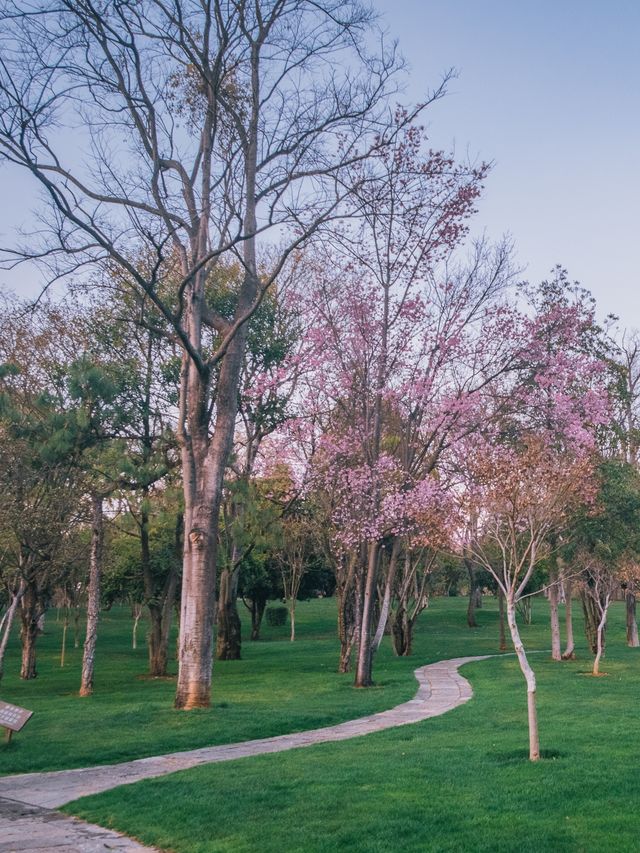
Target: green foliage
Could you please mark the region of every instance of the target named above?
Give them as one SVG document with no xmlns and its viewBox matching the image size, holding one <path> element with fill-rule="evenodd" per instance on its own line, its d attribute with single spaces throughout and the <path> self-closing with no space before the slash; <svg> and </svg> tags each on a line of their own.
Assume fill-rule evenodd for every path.
<svg viewBox="0 0 640 853">
<path fill-rule="evenodd" d="M 595 506 L 580 513 L 577 517 L 573 526 L 571 540 L 565 551 L 567 559 L 572 560 L 581 551 L 594 555 L 603 564 L 615 569 L 623 560 L 640 561 L 640 474 L 635 467 L 621 460 L 603 460 L 597 471 L 599 490 Z"/>
<path fill-rule="evenodd" d="M 274 627 L 286 625 L 288 613 L 287 607 L 282 606 L 266 607 L 265 615 L 266 621 L 268 625 Z"/>
<path fill-rule="evenodd" d="M 141 544 L 138 526 L 130 514 L 126 514 L 118 519 L 116 528 L 110 537 L 104 569 L 102 589 L 103 604 L 108 607 L 128 601 L 147 603 L 160 603 L 161 592 L 169 571 L 181 570 L 181 555 L 176 550 L 176 514 L 179 510 L 179 503 L 164 495 L 149 502 L 148 510 L 153 510 L 149 527 L 149 560 L 152 584 L 156 596 L 149 598 L 145 595 L 142 572 Z"/>
</svg>

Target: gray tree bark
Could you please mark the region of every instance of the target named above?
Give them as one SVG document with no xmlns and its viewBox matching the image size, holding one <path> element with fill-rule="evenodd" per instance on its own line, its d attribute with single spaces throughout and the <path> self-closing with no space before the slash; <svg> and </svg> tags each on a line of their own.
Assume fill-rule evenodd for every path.
<svg viewBox="0 0 640 853">
<path fill-rule="evenodd" d="M 95 667 L 95 657 L 98 629 L 103 561 L 104 521 L 103 514 L 103 497 L 95 494 L 91 497 L 92 511 L 92 523 L 89 584 L 87 594 L 87 620 L 85 641 L 84 645 L 81 678 L 80 697 L 89 697 L 93 691 Z"/>
</svg>

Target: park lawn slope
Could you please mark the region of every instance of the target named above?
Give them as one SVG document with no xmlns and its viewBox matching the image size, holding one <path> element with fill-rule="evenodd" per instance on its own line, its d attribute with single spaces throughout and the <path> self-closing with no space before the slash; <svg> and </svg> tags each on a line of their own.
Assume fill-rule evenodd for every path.
<svg viewBox="0 0 640 853">
<path fill-rule="evenodd" d="M 474 687 L 475 697 L 467 704 L 439 718 L 349 741 L 203 767 L 121 788 L 75 802 L 67 810 L 86 819 L 127 832 L 145 842 L 178 853 L 282 853 L 327 853 L 338 850 L 368 853 L 395 851 L 584 851 L 638 851 L 640 835 L 636 806 L 640 796 L 638 702 L 640 691 L 640 651 L 625 648 L 621 608 L 616 606 L 610 628 L 605 678 L 594 679 L 584 674 L 590 662 L 582 643 L 577 662 L 553 663 L 543 654 L 532 658 L 539 677 L 539 714 L 543 762 L 530 764 L 527 757 L 526 700 L 521 675 L 513 658 L 493 659 L 468 665 L 462 670 Z M 458 605 L 437 601 L 424 620 L 439 626 L 443 657 L 462 653 L 449 632 L 455 618 L 456 636 L 469 637 Z M 524 628 L 525 640 L 547 625 Z"/>
</svg>

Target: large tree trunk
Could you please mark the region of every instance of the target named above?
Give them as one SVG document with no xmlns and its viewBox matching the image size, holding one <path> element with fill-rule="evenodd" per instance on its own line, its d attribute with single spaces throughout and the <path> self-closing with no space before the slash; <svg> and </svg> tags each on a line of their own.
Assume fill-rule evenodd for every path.
<svg viewBox="0 0 640 853">
<path fill-rule="evenodd" d="M 515 652 L 523 675 L 525 679 L 527 687 L 528 713 L 529 741 L 529 757 L 532 762 L 540 759 L 540 753 L 536 706 L 536 682 L 535 675 L 529 664 L 517 627 L 515 602 L 511 594 L 507 598 L 507 619 Z"/>
<path fill-rule="evenodd" d="M 363 593 L 361 620 L 355 683 L 355 687 L 368 687 L 373 685 L 372 674 L 373 655 L 372 630 L 372 624 L 375 608 L 379 547 L 377 542 L 371 542 L 368 548 L 367 571 Z"/>
<path fill-rule="evenodd" d="M 179 659 L 178 683 L 175 704 L 176 708 L 187 710 L 200 707 L 209 707 L 211 692 L 213 626 L 214 622 L 216 541 L 219 500 L 212 502 L 205 500 L 193 507 L 186 517 L 188 533 L 185 537 L 185 557 L 183 569 L 183 591 L 180 616 Z"/>
<path fill-rule="evenodd" d="M 183 444 L 183 469 L 185 504 L 185 524 L 182 596 L 180 614 L 179 666 L 175 708 L 186 710 L 210 706 L 213 657 L 213 635 L 215 604 L 217 541 L 224 469 L 231 449 L 237 406 L 237 390 L 242 342 L 244 335 L 235 338 L 224 359 L 218 389 L 217 401 L 218 413 L 214 435 L 209 444 L 208 429 L 199 430 L 198 448 L 193 449 L 194 441 L 187 439 Z M 190 393 L 200 392 L 198 384 Z M 229 375 L 236 365 L 235 377 Z"/>
<path fill-rule="evenodd" d="M 209 425 L 211 369 L 200 367 L 185 351 L 182 362 L 178 426 L 178 439 L 180 443 L 185 507 L 185 528 L 179 648 L 179 666 L 175 708 L 186 710 L 210 706 L 213 657 L 213 633 L 215 605 L 217 542 L 224 473 L 232 448 L 238 405 L 238 390 L 247 332 L 246 321 L 237 330 L 228 345 L 220 364 L 215 397 L 215 419 L 212 433 Z M 250 236 L 243 244 L 245 276 L 238 299 L 236 317 L 245 316 L 255 302 L 258 290 L 254 237 Z M 246 210 L 244 224 L 245 233 L 252 236 L 256 233 L 255 199 L 256 125 L 249 134 L 245 184 Z M 196 275 L 189 316 L 189 338 L 194 349 L 200 353 L 202 342 L 202 305 L 206 272 L 204 268 Z M 200 236 L 199 255 L 208 252 L 206 229 Z"/>
<path fill-rule="evenodd" d="M 569 577 L 565 582 L 564 590 L 565 604 L 565 620 L 566 642 L 565 650 L 562 656 L 563 660 L 575 659 L 575 648 L 572 617 L 572 582 Z"/>
<path fill-rule="evenodd" d="M 216 641 L 216 660 L 241 660 L 241 624 L 237 608 L 237 597 L 238 571 L 226 568 L 221 571 L 216 630 L 217 634 Z"/>
<path fill-rule="evenodd" d="M 14 594 L 0 624 L 0 682 L 4 673 L 4 660 L 8 643 L 17 609 L 22 599 L 26 585 L 23 578 L 21 579 L 17 590 Z"/>
<path fill-rule="evenodd" d="M 556 661 L 562 660 L 561 643 L 559 612 L 559 597 L 558 574 L 555 567 L 550 573 L 550 584 L 548 592 L 548 597 L 550 612 L 551 646 L 551 658 Z"/>
<path fill-rule="evenodd" d="M 627 589 L 625 593 L 626 611 L 626 625 L 627 645 L 634 648 L 640 646 L 636 614 L 636 596 L 635 591 Z"/>
<path fill-rule="evenodd" d="M 97 638 L 100 606 L 100 593 L 103 557 L 104 522 L 103 515 L 103 497 L 92 495 L 92 521 L 90 567 L 89 582 L 87 596 L 87 623 L 82 665 L 81 684 L 79 694 L 82 697 L 90 696 L 93 691 L 95 664 L 95 654 Z"/>
</svg>

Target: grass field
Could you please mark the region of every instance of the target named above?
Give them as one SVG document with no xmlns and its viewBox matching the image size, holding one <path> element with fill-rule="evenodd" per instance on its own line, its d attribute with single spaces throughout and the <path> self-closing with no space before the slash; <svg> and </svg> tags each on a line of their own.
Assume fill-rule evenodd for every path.
<svg viewBox="0 0 640 853">
<path fill-rule="evenodd" d="M 352 689 L 352 677 L 336 673 L 335 600 L 318 600 L 299 603 L 297 615 L 297 641 L 290 644 L 287 627 L 274 628 L 264 625 L 262 642 L 243 644 L 243 661 L 215 663 L 213 705 L 209 710 L 186 713 L 173 710 L 175 680 L 148 679 L 145 675 L 147 663 L 142 623 L 138 650 L 131 650 L 131 619 L 125 607 L 101 615 L 94 696 L 83 699 L 78 697 L 82 649 L 68 649 L 65 669 L 58 666 L 62 626 L 51 612 L 38 643 L 38 679 L 26 682 L 19 680 L 19 646 L 17 631 L 10 648 L 0 689 L 1 699 L 32 709 L 35 713 L 24 732 L 15 736 L 9 748 L 0 748 L 0 774 L 88 766 L 201 746 L 275 735 L 330 724 L 385 709 L 412 697 L 417 686 L 412 673 L 416 666 L 453 654 L 477 654 L 496 651 L 495 624 L 472 632 L 465 628 L 462 611 L 454 620 L 446 617 L 447 610 L 437 606 L 424 617 L 417 639 L 415 656 L 409 659 L 395 659 L 386 641 L 376 661 L 376 688 L 366 691 Z"/>
<path fill-rule="evenodd" d="M 464 671 L 476 691 L 471 702 L 439 718 L 346 742 L 197 768 L 77 801 L 66 810 L 176 853 L 315 851 L 536 851 L 638 851 L 640 844 L 637 804 L 640 793 L 640 651 L 625 648 L 621 608 L 616 604 L 612 615 L 604 679 L 585 676 L 591 662 L 582 642 L 577 662 L 557 664 L 541 653 L 532 658 L 539 677 L 539 713 L 543 761 L 534 766 L 527 761 L 526 702 L 522 678 L 512 657 L 469 664 Z M 382 687 L 369 691 L 352 690 L 349 677 L 334 676 L 333 601 L 320 601 L 301 606 L 301 639 L 293 645 L 273 635 L 260 644 L 247 644 L 244 662 L 215 667 L 216 706 L 208 712 L 185 716 L 166 708 L 174 685 L 134 679 L 144 668 L 144 652 L 132 653 L 126 646 L 124 615 L 116 614 L 104 625 L 101 673 L 106 685 L 86 705 L 69 694 L 75 686 L 70 667 L 63 677 L 45 659 L 40 684 L 20 685 L 20 697 L 3 685 L 2 696 L 42 710 L 3 758 L 15 770 L 86 763 L 86 755 L 101 761 L 201 744 L 237 740 L 326 723 L 395 704 L 415 692 L 412 669 L 419 664 L 446 657 L 495 651 L 497 627 L 492 601 L 480 612 L 481 628 L 466 628 L 463 600 L 437 599 L 423 616 L 412 660 L 396 660 L 383 648 L 375 670 Z M 523 629 L 524 640 L 532 650 L 548 648 L 545 603 L 535 602 L 534 624 Z M 67 744 L 68 754 L 59 757 L 48 745 L 51 728 L 57 745 Z M 46 646 L 55 649 L 55 623 L 50 622 Z M 43 756 L 29 744 L 37 735 Z M 110 742 L 100 733 L 106 717 Z"/>
</svg>

